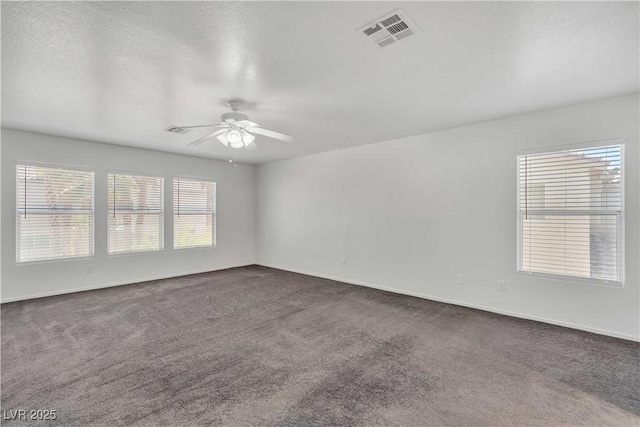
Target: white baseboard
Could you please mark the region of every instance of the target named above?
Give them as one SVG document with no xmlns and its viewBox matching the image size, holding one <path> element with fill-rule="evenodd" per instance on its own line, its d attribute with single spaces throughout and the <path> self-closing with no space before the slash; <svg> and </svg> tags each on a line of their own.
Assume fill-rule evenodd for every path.
<svg viewBox="0 0 640 427">
<path fill-rule="evenodd" d="M 256 264 L 253 262 L 243 264 L 224 266 L 212 269 L 188 272 L 179 274 L 158 276 L 150 277 L 139 280 L 115 282 L 93 286 L 61 290 L 57 290 L 49 292 L 34 294 L 12 298 L 2 299 L 0 303 L 7 303 L 26 300 L 46 297 L 93 290 L 127 285 L 146 282 L 150 281 L 166 279 L 196 274 L 206 273 L 216 271 L 252 265 Z"/>
<path fill-rule="evenodd" d="M 632 335 L 566 322 L 515 312 L 479 305 L 413 292 L 404 291 L 388 287 L 337 277 L 273 265 L 257 262 L 256 264 L 261 266 L 327 279 L 381 290 L 420 298 L 440 302 L 486 311 L 509 316 L 546 323 L 550 324 L 589 332 L 637 342 L 640 342 L 640 337 Z"/>
</svg>

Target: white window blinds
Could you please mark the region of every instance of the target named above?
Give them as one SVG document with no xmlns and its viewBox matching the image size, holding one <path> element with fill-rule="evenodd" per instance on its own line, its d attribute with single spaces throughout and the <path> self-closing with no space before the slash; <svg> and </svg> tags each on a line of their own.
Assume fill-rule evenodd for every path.
<svg viewBox="0 0 640 427">
<path fill-rule="evenodd" d="M 158 251 L 163 249 L 163 178 L 159 177 L 112 173 L 108 173 L 108 254 Z"/>
<path fill-rule="evenodd" d="M 27 165 L 17 165 L 16 170 L 17 194 L 16 200 L 17 204 L 16 221 L 17 262 L 23 262 L 92 256 L 94 248 L 93 238 L 94 222 L 93 200 L 94 194 L 94 173 L 89 171 Z"/>
<path fill-rule="evenodd" d="M 622 228 L 623 220 L 622 145 L 605 146 L 522 155 L 518 157 L 519 173 L 519 271 L 592 279 L 602 282 L 622 282 L 623 256 Z"/>
<path fill-rule="evenodd" d="M 215 218 L 216 196 L 216 183 L 214 182 L 175 178 L 173 182 L 174 217 L 174 248 L 181 248 L 211 246 L 215 245 Z"/>
</svg>

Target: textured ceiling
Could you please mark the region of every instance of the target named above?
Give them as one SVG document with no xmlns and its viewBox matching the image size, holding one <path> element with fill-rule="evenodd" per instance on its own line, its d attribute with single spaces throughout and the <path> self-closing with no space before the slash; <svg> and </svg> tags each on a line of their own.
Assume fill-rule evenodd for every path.
<svg viewBox="0 0 640 427">
<path fill-rule="evenodd" d="M 637 2 L 107 2 L 2 2 L 2 127 L 199 156 L 258 163 L 392 139 L 552 107 L 639 91 L 639 14 Z M 223 101 L 236 96 L 250 102 L 244 113 L 266 127 L 298 137 L 293 144 L 257 137 L 258 152 L 230 150 L 214 140 L 193 148 L 186 145 L 207 131 L 179 135 L 162 131 L 166 126 L 218 123 L 220 114 L 227 111 Z M 419 28 L 421 33 L 381 49 L 354 29 L 400 6 Z"/>
</svg>

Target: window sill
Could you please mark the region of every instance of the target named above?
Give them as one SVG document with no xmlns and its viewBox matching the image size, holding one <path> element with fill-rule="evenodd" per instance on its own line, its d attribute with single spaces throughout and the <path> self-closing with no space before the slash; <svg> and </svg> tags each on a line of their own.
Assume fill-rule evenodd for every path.
<svg viewBox="0 0 640 427">
<path fill-rule="evenodd" d="M 186 250 L 201 249 L 214 248 L 217 246 L 214 244 L 210 244 L 208 245 L 189 246 L 187 247 L 174 247 L 173 250 L 178 251 Z"/>
<path fill-rule="evenodd" d="M 564 282 L 580 283 L 583 284 L 599 286 L 603 287 L 620 289 L 624 288 L 624 282 L 581 277 L 560 275 L 544 273 L 521 271 L 517 271 L 517 275 L 526 277 Z"/>
<path fill-rule="evenodd" d="M 127 251 L 111 253 L 106 254 L 110 257 L 128 256 L 135 255 L 153 254 L 162 252 L 165 250 L 163 249 L 159 249 L 157 250 L 133 251 Z"/>
<path fill-rule="evenodd" d="M 94 259 L 96 255 L 87 255 L 89 256 L 66 257 L 35 260 L 25 261 L 16 261 L 15 266 L 25 266 L 41 264 L 46 264 L 64 262 L 84 261 Z"/>
</svg>

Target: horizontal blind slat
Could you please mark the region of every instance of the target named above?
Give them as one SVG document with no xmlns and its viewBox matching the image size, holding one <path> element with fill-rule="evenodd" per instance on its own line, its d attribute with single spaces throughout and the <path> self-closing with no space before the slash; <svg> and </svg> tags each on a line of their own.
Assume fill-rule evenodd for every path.
<svg viewBox="0 0 640 427">
<path fill-rule="evenodd" d="M 93 209 L 94 187 L 94 173 L 90 171 L 57 167 L 50 167 L 18 164 L 16 168 L 16 256 L 17 262 L 24 262 L 93 256 L 93 240 L 94 218 Z"/>
<path fill-rule="evenodd" d="M 173 183 L 174 215 L 174 248 L 183 248 L 207 246 L 215 245 L 215 223 L 216 195 L 216 182 L 176 178 Z"/>
<path fill-rule="evenodd" d="M 164 181 L 162 177 L 126 174 L 120 173 L 108 173 L 108 254 L 160 251 L 163 247 L 163 187 Z"/>
<path fill-rule="evenodd" d="M 518 158 L 519 170 L 518 179 L 520 227 L 518 252 L 519 270 L 549 274 L 564 275 L 618 281 L 620 276 L 620 216 L 622 212 L 622 154 L 620 145 L 607 146 L 523 155 Z"/>
</svg>

